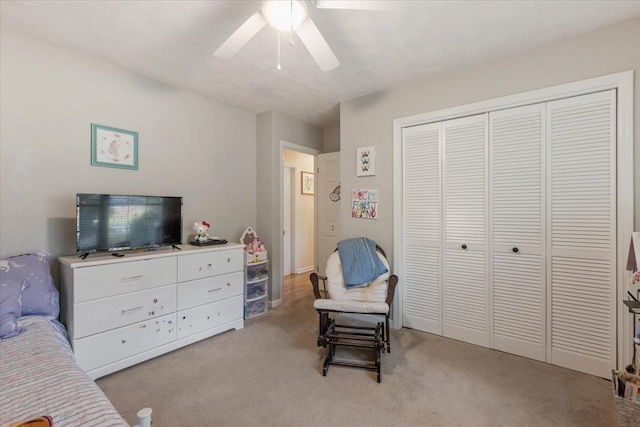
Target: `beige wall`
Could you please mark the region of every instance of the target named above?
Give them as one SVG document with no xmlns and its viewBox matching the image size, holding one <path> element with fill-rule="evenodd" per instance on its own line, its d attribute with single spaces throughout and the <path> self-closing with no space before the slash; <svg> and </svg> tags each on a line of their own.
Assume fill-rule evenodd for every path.
<svg viewBox="0 0 640 427">
<path fill-rule="evenodd" d="M 313 269 L 315 262 L 315 204 L 313 195 L 306 195 L 301 193 L 301 172 L 314 172 L 314 156 L 286 149 L 284 152 L 284 162 L 294 166 L 294 185 L 292 189 L 294 197 L 294 214 L 293 219 L 295 226 L 294 233 L 295 243 L 293 248 L 294 254 L 294 264 L 292 267 L 292 271 L 297 274 L 309 271 Z"/>
<path fill-rule="evenodd" d="M 273 112 L 266 112 L 257 115 L 257 168 L 258 174 L 256 178 L 257 198 L 257 220 L 255 228 L 258 234 L 264 242 L 269 252 L 270 264 L 270 272 L 269 297 L 270 301 L 279 301 L 281 297 L 282 258 L 283 251 L 281 227 L 282 211 L 282 175 L 281 166 L 282 162 L 281 143 L 285 142 L 318 151 L 322 150 L 322 130 L 316 127 L 300 121 L 281 113 Z"/>
<path fill-rule="evenodd" d="M 394 119 L 518 93 L 629 70 L 635 70 L 635 227 L 640 228 L 640 163 L 640 144 L 638 135 L 640 131 L 640 18 L 615 26 L 464 69 L 430 76 L 409 82 L 395 88 L 341 103 L 341 179 L 345 195 L 355 188 L 379 189 L 379 219 L 375 221 L 350 218 L 350 203 L 343 203 L 341 208 L 342 238 L 365 235 L 374 239 L 388 251 L 392 252 L 393 226 L 392 123 Z M 374 144 L 377 151 L 376 177 L 358 177 L 355 173 L 356 147 Z"/>
<path fill-rule="evenodd" d="M 236 241 L 246 226 L 256 221 L 256 116 L 253 112 L 228 106 L 204 97 L 170 87 L 90 56 L 3 30 L 1 34 L 0 91 L 0 214 L 0 253 L 2 257 L 27 252 L 45 250 L 56 256 L 75 253 L 75 196 L 77 192 L 165 195 L 178 195 L 184 198 L 184 242 L 192 231 L 192 223 L 207 218 L 212 224 L 213 234 Z M 91 166 L 91 122 L 139 132 L 139 171 Z"/>
</svg>

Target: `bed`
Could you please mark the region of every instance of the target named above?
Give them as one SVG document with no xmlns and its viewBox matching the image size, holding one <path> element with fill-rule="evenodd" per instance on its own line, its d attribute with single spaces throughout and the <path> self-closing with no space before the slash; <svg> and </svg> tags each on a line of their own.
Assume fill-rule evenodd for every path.
<svg viewBox="0 0 640 427">
<path fill-rule="evenodd" d="M 18 326 L 23 328 L 23 332 L 16 336 L 0 341 L 0 426 L 10 426 L 35 417 L 47 415 L 52 418 L 55 426 L 90 426 L 103 427 L 128 426 L 96 384 L 76 364 L 63 326 L 56 321 L 40 316 L 26 316 L 18 319 Z"/>
<path fill-rule="evenodd" d="M 77 365 L 63 325 L 56 320 L 59 311 L 57 290 L 53 286 L 46 258 L 41 255 L 23 255 L 2 260 L 0 266 L 0 427 L 12 426 L 39 417 L 49 418 L 54 426 L 87 426 L 104 427 L 129 426 L 95 383 Z"/>
</svg>

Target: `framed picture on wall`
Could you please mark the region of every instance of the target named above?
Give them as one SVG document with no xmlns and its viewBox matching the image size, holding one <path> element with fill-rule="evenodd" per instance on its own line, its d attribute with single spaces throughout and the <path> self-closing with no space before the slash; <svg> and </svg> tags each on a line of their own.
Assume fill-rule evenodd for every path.
<svg viewBox="0 0 640 427">
<path fill-rule="evenodd" d="M 138 134 L 137 132 L 105 126 L 97 124 L 92 124 L 92 165 L 137 170 L 138 168 Z"/>
<path fill-rule="evenodd" d="M 313 173 L 305 172 L 301 172 L 301 193 L 304 194 L 313 195 L 314 193 L 314 175 Z"/>
<path fill-rule="evenodd" d="M 357 148 L 357 176 L 374 176 L 375 172 L 376 164 L 375 166 L 376 155 L 375 146 L 369 146 L 365 147 L 361 147 Z"/>
</svg>

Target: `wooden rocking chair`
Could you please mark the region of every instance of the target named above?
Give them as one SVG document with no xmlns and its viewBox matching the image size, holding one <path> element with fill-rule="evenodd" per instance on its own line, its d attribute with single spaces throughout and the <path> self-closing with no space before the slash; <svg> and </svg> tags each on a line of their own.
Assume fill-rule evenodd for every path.
<svg viewBox="0 0 640 427">
<path fill-rule="evenodd" d="M 314 272 L 310 275 L 315 297 L 314 307 L 319 315 L 319 333 L 316 344 L 328 349 L 323 368 L 323 377 L 327 374 L 330 365 L 338 365 L 377 371 L 377 382 L 381 383 L 381 352 L 390 352 L 389 315 L 399 277 L 390 273 L 390 267 L 384 250 L 376 244 L 377 254 L 388 270 L 366 286 L 347 289 L 344 285 L 341 262 L 337 250 L 328 258 L 326 272 L 327 276 L 320 276 Z M 357 348 L 374 351 L 374 361 L 356 361 L 336 358 L 336 350 L 338 346 Z M 337 324 L 335 318 L 330 316 L 338 314 L 347 314 L 370 315 L 376 318 L 375 326 L 364 326 Z M 323 283 L 322 290 L 320 286 L 320 279 Z"/>
</svg>

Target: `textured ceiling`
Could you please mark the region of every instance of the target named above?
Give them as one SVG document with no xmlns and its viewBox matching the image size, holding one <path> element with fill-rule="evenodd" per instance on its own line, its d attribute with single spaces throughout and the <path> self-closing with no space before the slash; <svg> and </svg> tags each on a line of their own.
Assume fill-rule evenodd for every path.
<svg viewBox="0 0 640 427">
<path fill-rule="evenodd" d="M 261 1 L 200 1 L 1 1 L 0 17 L 2 26 L 88 53 L 170 85 L 195 92 L 229 104 L 260 112 L 275 110 L 321 127 L 339 120 L 339 102 L 392 87 L 402 81 L 442 71 L 459 68 L 590 31 L 640 16 L 640 1 L 395 1 L 393 11 L 366 11 L 317 9 L 307 2 L 309 14 L 340 61 L 340 67 L 328 72 L 321 71 L 298 38 L 292 47 L 287 42 L 288 36 L 283 37 L 281 56 L 282 71 L 277 71 L 277 32 L 269 26 L 265 27 L 231 59 L 213 57 L 214 50 L 262 5 Z"/>
</svg>

